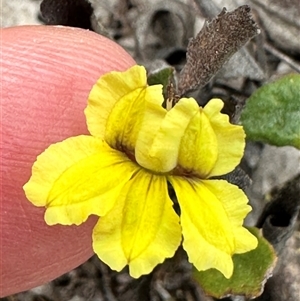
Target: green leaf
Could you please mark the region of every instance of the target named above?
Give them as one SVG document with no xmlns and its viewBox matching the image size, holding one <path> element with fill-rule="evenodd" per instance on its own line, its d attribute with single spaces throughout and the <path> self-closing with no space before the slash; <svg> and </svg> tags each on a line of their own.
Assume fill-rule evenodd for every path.
<svg viewBox="0 0 300 301">
<path fill-rule="evenodd" d="M 229 295 L 243 295 L 249 298 L 253 298 L 259 296 L 262 292 L 266 279 L 270 277 L 276 262 L 276 256 L 273 247 L 269 244 L 267 240 L 263 238 L 257 228 L 250 228 L 249 231 L 258 238 L 258 246 L 255 250 L 242 254 L 236 254 L 233 256 L 234 268 L 233 276 L 229 279 L 225 278 L 222 273 L 215 269 L 210 269 L 206 271 L 199 271 L 194 268 L 193 274 L 193 278 L 198 282 L 205 292 L 207 294 L 217 298 L 222 298 Z"/>
<path fill-rule="evenodd" d="M 163 86 L 163 93 L 166 100 L 167 97 L 167 88 L 170 83 L 170 82 L 174 82 L 174 68 L 172 67 L 163 67 L 162 69 L 158 69 L 150 73 L 147 80 L 148 84 L 151 85 L 162 84 Z"/>
<path fill-rule="evenodd" d="M 248 139 L 253 140 L 260 141 L 279 146 L 290 145 L 300 149 L 300 74 L 291 74 L 284 77 L 279 80 L 263 86 L 253 93 L 246 103 L 245 109 L 242 111 L 241 120 L 243 125 Z"/>
</svg>

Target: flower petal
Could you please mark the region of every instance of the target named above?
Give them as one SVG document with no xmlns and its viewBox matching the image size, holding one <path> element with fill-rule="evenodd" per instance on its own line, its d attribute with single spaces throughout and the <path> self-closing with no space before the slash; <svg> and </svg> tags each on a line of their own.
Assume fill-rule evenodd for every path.
<svg viewBox="0 0 300 301">
<path fill-rule="evenodd" d="M 123 96 L 115 105 L 111 113 L 108 118 L 106 127 L 105 138 L 106 142 L 113 148 L 128 151 L 134 154 L 134 151 L 137 138 L 141 125 L 144 114 L 146 104 L 150 99 L 154 99 L 158 106 L 163 102 L 162 87 L 161 85 L 155 85 L 136 89 Z"/>
<path fill-rule="evenodd" d="M 231 256 L 235 253 L 245 252 L 254 249 L 257 245 L 257 240 L 250 232 L 242 230 L 242 222 L 250 208 L 247 204 L 247 199 L 243 192 L 237 187 L 221 180 L 211 180 L 197 181 L 190 179 L 185 179 L 178 177 L 170 177 L 170 181 L 175 190 L 181 210 L 181 222 L 184 240 L 183 245 L 188 254 L 190 262 L 192 262 L 198 270 L 205 270 L 211 268 L 215 268 L 222 272 L 226 278 L 231 277 L 233 270 L 233 264 Z"/>
<path fill-rule="evenodd" d="M 213 168 L 217 160 L 218 154 L 218 147 L 217 143 L 216 134 L 213 129 L 209 120 L 201 107 L 198 110 L 197 114 L 194 115 L 187 127 L 181 141 L 179 152 L 178 161 L 178 165 L 184 169 L 187 174 L 194 174 L 201 178 L 206 178 Z"/>
<path fill-rule="evenodd" d="M 213 192 L 217 199 L 221 201 L 224 208 L 232 226 L 232 230 L 234 235 L 235 241 L 235 248 L 234 253 L 243 253 L 247 252 L 256 248 L 258 243 L 256 237 L 250 233 L 247 229 L 243 227 L 243 223 L 244 219 L 251 210 L 251 206 L 247 205 L 248 201 L 247 197 L 241 189 L 236 186 L 231 184 L 224 180 L 205 180 L 207 181 L 202 181 L 209 190 Z"/>
<path fill-rule="evenodd" d="M 24 187 L 27 198 L 36 206 L 46 206 L 45 221 L 50 225 L 58 223 L 67 225 L 72 224 L 80 224 L 86 220 L 90 214 L 102 215 L 106 214 L 113 206 L 121 191 L 132 175 L 139 167 L 130 161 L 125 155 L 112 149 L 100 139 L 89 136 L 79 136 L 70 138 L 62 142 L 52 145 L 43 153 L 39 156 L 33 166 L 32 175 L 29 181 Z"/>
<path fill-rule="evenodd" d="M 212 99 L 206 105 L 203 110 L 207 117 L 209 118 L 211 126 L 215 134 L 217 139 L 218 151 L 218 157 L 216 162 L 213 168 L 208 175 L 209 177 L 222 175 L 227 173 L 233 170 L 240 162 L 244 152 L 245 144 L 245 134 L 242 126 L 234 125 L 229 122 L 229 117 L 225 114 L 221 114 L 220 112 L 223 107 L 224 103 L 219 99 Z"/>
<path fill-rule="evenodd" d="M 156 172 L 167 172 L 175 168 L 177 164 L 180 142 L 191 119 L 199 110 L 199 107 L 195 100 L 191 98 L 185 98 L 180 100 L 171 110 L 167 111 L 158 104 L 153 101 L 148 101 L 146 108 L 144 118 L 137 142 L 136 147 L 136 158 L 138 163 L 142 166 Z"/>
<path fill-rule="evenodd" d="M 137 89 L 145 88 L 147 85 L 146 71 L 144 67 L 136 65 L 123 72 L 111 72 L 101 76 L 90 92 L 88 99 L 88 105 L 85 111 L 85 116 L 86 114 L 88 128 L 91 134 L 96 137 L 104 138 L 106 124 L 108 117 L 114 106 L 121 98 Z"/>
<path fill-rule="evenodd" d="M 131 276 L 136 278 L 144 274 L 151 272 L 156 265 L 164 261 L 165 258 L 173 256 L 181 240 L 181 231 L 179 223 L 179 218 L 172 208 L 172 202 L 168 196 L 167 187 L 167 183 L 165 177 L 159 176 L 140 170 L 126 186 L 121 197 L 110 212 L 99 220 L 94 229 L 93 236 L 93 244 L 94 250 L 102 260 L 112 268 L 119 271 L 128 263 Z"/>
</svg>

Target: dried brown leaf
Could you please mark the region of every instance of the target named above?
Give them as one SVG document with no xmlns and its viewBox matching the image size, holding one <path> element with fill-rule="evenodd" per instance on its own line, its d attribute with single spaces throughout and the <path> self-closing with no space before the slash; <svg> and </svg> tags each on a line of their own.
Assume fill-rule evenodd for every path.
<svg viewBox="0 0 300 301">
<path fill-rule="evenodd" d="M 90 18 L 92 14 L 93 9 L 90 3 L 86 0 L 63 0 L 65 1 L 57 0 L 44 0 L 40 6 L 41 13 L 44 21 L 47 25 L 63 25 L 67 26 L 78 27 L 86 29 L 91 29 L 91 23 Z"/>
<path fill-rule="evenodd" d="M 195 38 L 192 38 L 189 43 L 187 55 L 187 62 L 180 75 L 178 87 L 178 92 L 181 96 L 188 91 L 199 87 L 203 87 L 220 69 L 227 60 L 236 52 L 250 39 L 259 33 L 259 30 L 256 24 L 252 19 L 249 6 L 244 5 L 231 12 L 227 12 L 225 8 L 222 11 L 216 18 L 211 21 L 206 22 L 202 29 Z"/>
</svg>

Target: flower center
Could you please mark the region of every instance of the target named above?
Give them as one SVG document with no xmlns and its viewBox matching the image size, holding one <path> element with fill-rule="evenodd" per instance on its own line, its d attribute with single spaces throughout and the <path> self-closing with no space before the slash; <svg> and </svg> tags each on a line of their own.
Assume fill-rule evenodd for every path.
<svg viewBox="0 0 300 301">
<path fill-rule="evenodd" d="M 179 165 L 177 165 L 170 173 L 175 176 L 178 176 L 192 178 L 198 177 L 200 176 L 195 173 L 195 172 L 190 170 L 190 171 L 185 169 Z"/>
<path fill-rule="evenodd" d="M 126 154 L 127 157 L 133 162 L 138 164 L 136 160 L 135 156 L 133 152 L 128 150 L 129 149 L 123 148 L 121 151 L 125 154 Z"/>
<path fill-rule="evenodd" d="M 159 174 L 168 174 L 176 176 L 192 178 L 196 177 L 200 177 L 193 171 L 189 171 L 185 169 L 179 165 L 178 164 L 175 168 L 167 173 L 158 173 Z M 118 150 L 122 152 L 133 162 L 139 165 L 135 157 L 135 154 L 131 151 L 127 149 L 124 147 Z M 149 171 L 154 172 L 152 173 L 156 173 L 158 172 L 155 172 L 150 169 Z"/>
</svg>

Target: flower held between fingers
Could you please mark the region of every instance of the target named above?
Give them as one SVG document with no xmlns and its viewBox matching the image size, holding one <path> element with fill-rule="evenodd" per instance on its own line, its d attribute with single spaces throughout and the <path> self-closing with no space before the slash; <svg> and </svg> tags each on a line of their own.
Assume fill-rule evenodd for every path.
<svg viewBox="0 0 300 301">
<path fill-rule="evenodd" d="M 250 210 L 247 199 L 242 190 L 224 180 L 209 179 L 213 177 L 225 174 L 233 170 L 239 163 L 244 151 L 245 137 L 242 127 L 230 124 L 227 116 L 220 113 L 223 103 L 218 99 L 213 99 L 202 109 L 193 98 L 183 98 L 172 108 L 168 111 L 162 107 L 163 98 L 161 85 L 148 86 L 145 68 L 139 66 L 135 66 L 124 72 L 112 72 L 102 76 L 94 86 L 89 96 L 88 106 L 85 111 L 90 136 L 76 136 L 52 145 L 39 156 L 33 166 L 31 178 L 24 188 L 27 197 L 35 206 L 46 206 L 45 219 L 47 224 L 80 225 L 92 214 L 101 216 L 93 231 L 93 247 L 99 258 L 118 272 L 128 264 L 131 276 L 138 277 L 151 272 L 156 265 L 173 256 L 183 237 L 183 246 L 187 253 L 190 261 L 199 270 L 214 268 L 219 269 L 228 279 L 233 273 L 232 254 L 248 252 L 257 246 L 257 239 L 242 226 L 243 220 Z M 174 212 L 173 203 L 168 194 L 168 181 L 174 188 L 180 208 L 180 216 Z"/>
</svg>

